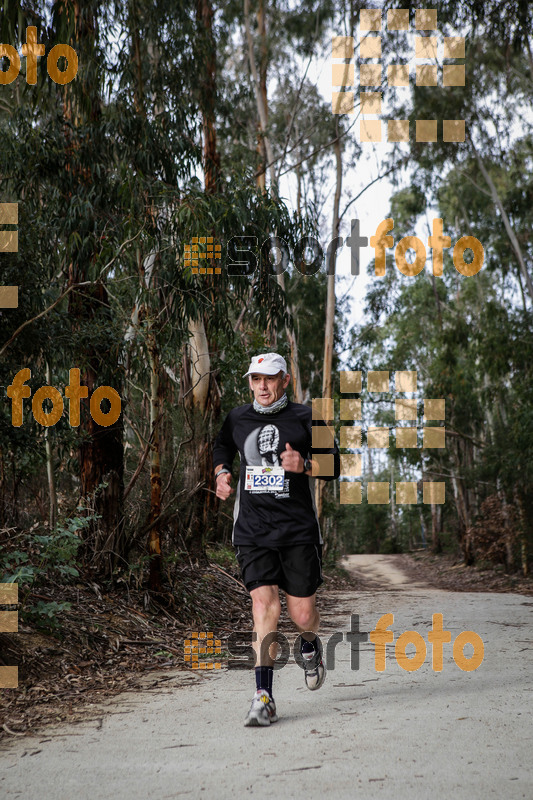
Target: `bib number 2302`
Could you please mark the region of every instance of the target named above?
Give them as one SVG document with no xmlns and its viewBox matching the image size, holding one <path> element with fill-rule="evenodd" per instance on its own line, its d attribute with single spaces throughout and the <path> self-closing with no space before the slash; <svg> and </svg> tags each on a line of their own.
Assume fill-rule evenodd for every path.
<svg viewBox="0 0 533 800">
<path fill-rule="evenodd" d="M 283 491 L 284 483 L 284 468 L 276 466 L 271 467 L 259 466 L 246 466 L 246 473 L 245 490 L 253 492 L 271 492 L 275 493 Z"/>
</svg>

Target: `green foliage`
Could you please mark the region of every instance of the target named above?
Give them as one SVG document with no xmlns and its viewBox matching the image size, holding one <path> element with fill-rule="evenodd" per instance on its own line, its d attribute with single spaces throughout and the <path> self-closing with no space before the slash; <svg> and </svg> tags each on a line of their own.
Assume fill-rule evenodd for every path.
<svg viewBox="0 0 533 800">
<path fill-rule="evenodd" d="M 226 545 L 219 544 L 207 546 L 206 553 L 208 560 L 220 566 L 226 570 L 232 570 L 236 568 L 237 564 L 234 548 Z"/>
<path fill-rule="evenodd" d="M 46 601 L 38 600 L 35 604 L 26 607 L 22 609 L 22 616 L 25 621 L 33 623 L 38 629 L 54 631 L 58 630 L 60 623 L 60 616 L 62 612 L 70 610 L 71 606 L 71 602 L 62 601 L 58 602 L 54 601 Z"/>
<path fill-rule="evenodd" d="M 19 550 L 7 551 L 0 556 L 0 568 L 4 573 L 0 582 L 16 582 L 27 588 L 46 583 L 50 579 L 60 579 L 63 583 L 79 576 L 79 571 L 76 565 L 76 556 L 80 543 L 80 534 L 92 521 L 88 518 L 74 517 L 63 526 L 59 526 L 54 532 L 46 534 L 39 534 L 31 533 L 26 536 L 26 542 L 31 553 L 31 565 L 28 552 Z"/>
<path fill-rule="evenodd" d="M 40 599 L 31 603 L 32 592 L 41 587 L 48 587 L 52 584 L 62 584 L 70 583 L 80 575 L 77 554 L 80 544 L 80 534 L 91 524 L 91 518 L 74 517 L 51 533 L 45 534 L 30 533 L 25 536 L 16 549 L 7 548 L 0 555 L 0 582 L 18 583 L 21 594 L 21 612 L 22 618 L 46 629 L 56 629 L 59 623 L 57 615 L 61 612 L 70 608 L 71 603 L 63 601 L 48 601 Z"/>
</svg>

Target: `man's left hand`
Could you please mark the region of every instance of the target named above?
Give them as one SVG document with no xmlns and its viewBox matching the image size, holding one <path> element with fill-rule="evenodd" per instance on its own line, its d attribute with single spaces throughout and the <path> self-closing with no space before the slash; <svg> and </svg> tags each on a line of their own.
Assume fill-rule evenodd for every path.
<svg viewBox="0 0 533 800">
<path fill-rule="evenodd" d="M 281 464 L 284 470 L 288 472 L 299 473 L 304 472 L 304 460 L 299 451 L 293 449 L 289 443 L 286 443 L 286 449 L 281 454 Z"/>
</svg>

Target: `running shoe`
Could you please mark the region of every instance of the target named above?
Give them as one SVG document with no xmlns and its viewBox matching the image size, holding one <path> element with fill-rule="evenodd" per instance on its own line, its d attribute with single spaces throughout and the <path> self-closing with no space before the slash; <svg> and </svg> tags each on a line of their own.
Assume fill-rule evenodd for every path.
<svg viewBox="0 0 533 800">
<path fill-rule="evenodd" d="M 322 649 L 319 644 L 319 650 L 309 653 L 301 653 L 304 665 L 305 681 L 307 688 L 311 690 L 317 690 L 323 685 L 326 675 L 326 667 L 323 658 Z"/>
<path fill-rule="evenodd" d="M 266 690 L 261 689 L 256 691 L 251 706 L 244 723 L 245 727 L 267 726 L 274 722 L 278 721 L 276 710 L 275 702 Z"/>
</svg>

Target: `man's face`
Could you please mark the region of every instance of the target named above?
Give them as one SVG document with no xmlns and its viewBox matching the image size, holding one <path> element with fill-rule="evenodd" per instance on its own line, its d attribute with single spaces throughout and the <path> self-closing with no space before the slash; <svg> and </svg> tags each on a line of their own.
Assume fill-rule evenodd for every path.
<svg viewBox="0 0 533 800">
<path fill-rule="evenodd" d="M 249 383 L 254 395 L 255 400 L 262 406 L 269 406 L 277 400 L 281 398 L 290 381 L 290 375 L 283 376 L 281 371 L 276 375 L 272 376 L 259 374 L 255 373 L 249 376 Z"/>
</svg>

